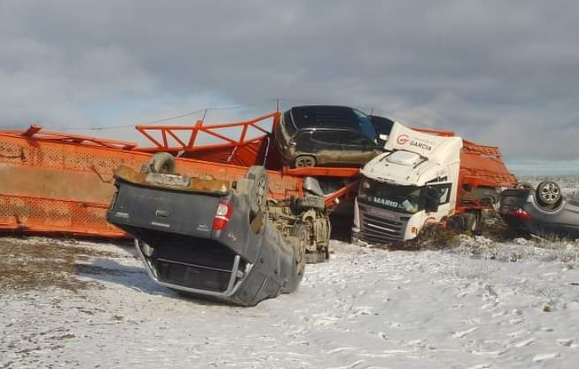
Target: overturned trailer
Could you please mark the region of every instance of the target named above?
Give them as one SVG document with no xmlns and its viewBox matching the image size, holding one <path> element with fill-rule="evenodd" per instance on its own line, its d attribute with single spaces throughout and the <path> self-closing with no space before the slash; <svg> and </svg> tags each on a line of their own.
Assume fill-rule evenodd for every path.
<svg viewBox="0 0 579 369">
<path fill-rule="evenodd" d="M 133 237 L 129 233 L 107 222 L 106 213 L 115 192 L 114 171 L 122 165 L 137 171 L 149 161 L 154 153 L 166 152 L 180 156 L 174 160 L 179 174 L 194 178 L 210 175 L 216 179 L 232 182 L 242 178 L 251 165 L 260 165 L 268 169 L 269 186 L 267 196 L 276 206 L 271 206 L 273 221 L 281 232 L 289 233 L 294 223 L 304 221 L 307 233 L 307 260 L 311 262 L 326 260 L 329 254 L 328 213 L 337 201 L 351 196 L 358 168 L 314 168 L 292 169 L 283 165 L 275 148 L 272 131 L 279 121 L 280 113 L 275 112 L 245 122 L 214 124 L 209 125 L 199 120 L 194 126 L 140 126 L 136 127 L 153 145 L 139 148 L 135 143 L 54 132 L 47 132 L 35 125 L 24 131 L 0 131 L 0 230 L 30 233 L 69 234 L 80 236 L 115 238 Z M 316 202 L 314 208 L 305 208 L 310 199 L 304 201 L 304 186 L 316 180 L 339 183 L 329 191 L 315 193 L 324 200 Z M 296 202 L 305 210 L 296 214 L 295 207 Z M 206 137 L 213 137 L 212 143 Z"/>
</svg>

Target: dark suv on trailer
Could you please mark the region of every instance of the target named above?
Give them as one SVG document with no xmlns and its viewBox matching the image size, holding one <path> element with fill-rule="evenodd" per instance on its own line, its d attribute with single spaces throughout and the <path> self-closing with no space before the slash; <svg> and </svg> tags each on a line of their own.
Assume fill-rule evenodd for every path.
<svg viewBox="0 0 579 369">
<path fill-rule="evenodd" d="M 360 167 L 377 155 L 383 152 L 383 145 L 380 141 L 370 117 L 353 108 L 341 106 L 311 105 L 294 107 L 284 113 L 275 131 L 275 135 L 277 148 L 283 159 L 293 167 L 336 166 L 349 166 Z"/>
</svg>

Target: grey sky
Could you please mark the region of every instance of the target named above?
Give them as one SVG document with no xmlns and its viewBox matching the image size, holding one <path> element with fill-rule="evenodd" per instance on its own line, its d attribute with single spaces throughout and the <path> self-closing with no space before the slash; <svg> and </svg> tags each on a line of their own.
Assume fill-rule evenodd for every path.
<svg viewBox="0 0 579 369">
<path fill-rule="evenodd" d="M 570 163 L 579 159 L 579 41 L 579 1 L 412 0 L 396 1 L 239 1 L 65 0 L 41 1 L 0 0 L 0 126 L 7 127 L 39 122 L 48 126 L 63 127 L 127 124 L 169 116 L 213 105 L 258 104 L 263 114 L 275 106 L 270 99 L 279 97 L 298 102 L 343 104 L 374 107 L 405 122 L 454 130 L 469 139 L 500 146 L 509 161 L 555 160 Z M 235 111 L 226 116 L 235 118 Z"/>
</svg>

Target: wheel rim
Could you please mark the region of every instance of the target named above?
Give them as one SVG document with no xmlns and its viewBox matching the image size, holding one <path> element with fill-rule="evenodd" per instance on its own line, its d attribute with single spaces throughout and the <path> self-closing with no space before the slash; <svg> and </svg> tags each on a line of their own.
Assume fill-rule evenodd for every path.
<svg viewBox="0 0 579 369">
<path fill-rule="evenodd" d="M 315 159 L 312 157 L 308 157 L 310 156 L 306 157 L 301 157 L 296 160 L 296 167 L 313 167 L 315 164 Z"/>
<path fill-rule="evenodd" d="M 555 203 L 559 198 L 560 194 L 560 192 L 559 188 L 552 183 L 547 183 L 542 187 L 541 192 L 541 196 L 542 200 L 546 203 L 551 204 Z"/>
</svg>

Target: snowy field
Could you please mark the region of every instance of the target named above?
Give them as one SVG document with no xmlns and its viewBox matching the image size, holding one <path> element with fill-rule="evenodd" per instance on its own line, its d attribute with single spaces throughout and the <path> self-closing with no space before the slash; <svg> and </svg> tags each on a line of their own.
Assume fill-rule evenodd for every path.
<svg viewBox="0 0 579 369">
<path fill-rule="evenodd" d="M 243 308 L 183 298 L 151 282 L 129 245 L 42 238 L 0 238 L 0 368 L 422 368 L 576 368 L 579 361 L 579 241 L 558 242 L 518 239 L 501 243 L 482 237 L 463 236 L 458 247 L 432 251 L 391 251 L 357 247 L 334 240 L 331 262 L 307 266 L 306 275 L 298 292 L 263 302 L 254 308 Z M 570 183 L 564 189 L 568 193 L 577 189 Z"/>
<path fill-rule="evenodd" d="M 266 301 L 253 308 L 241 308 L 182 298 L 151 282 L 128 246 L 82 242 L 62 242 L 34 238 L 25 240 L 3 239 L 5 245 L 16 241 L 23 249 L 45 247 L 48 241 L 55 250 L 74 247 L 75 260 L 43 260 L 47 265 L 73 263 L 76 272 L 43 273 L 39 288 L 0 281 L 0 368 L 81 367 L 86 368 L 458 368 L 573 368 L 579 360 L 579 287 L 578 244 L 560 243 L 538 246 L 525 240 L 516 240 L 511 244 L 496 244 L 485 238 L 464 238 L 460 247 L 449 251 L 390 251 L 361 248 L 335 241 L 332 262 L 309 266 L 301 288 L 297 293 Z M 15 263 L 22 262 L 19 255 L 13 254 Z"/>
</svg>

